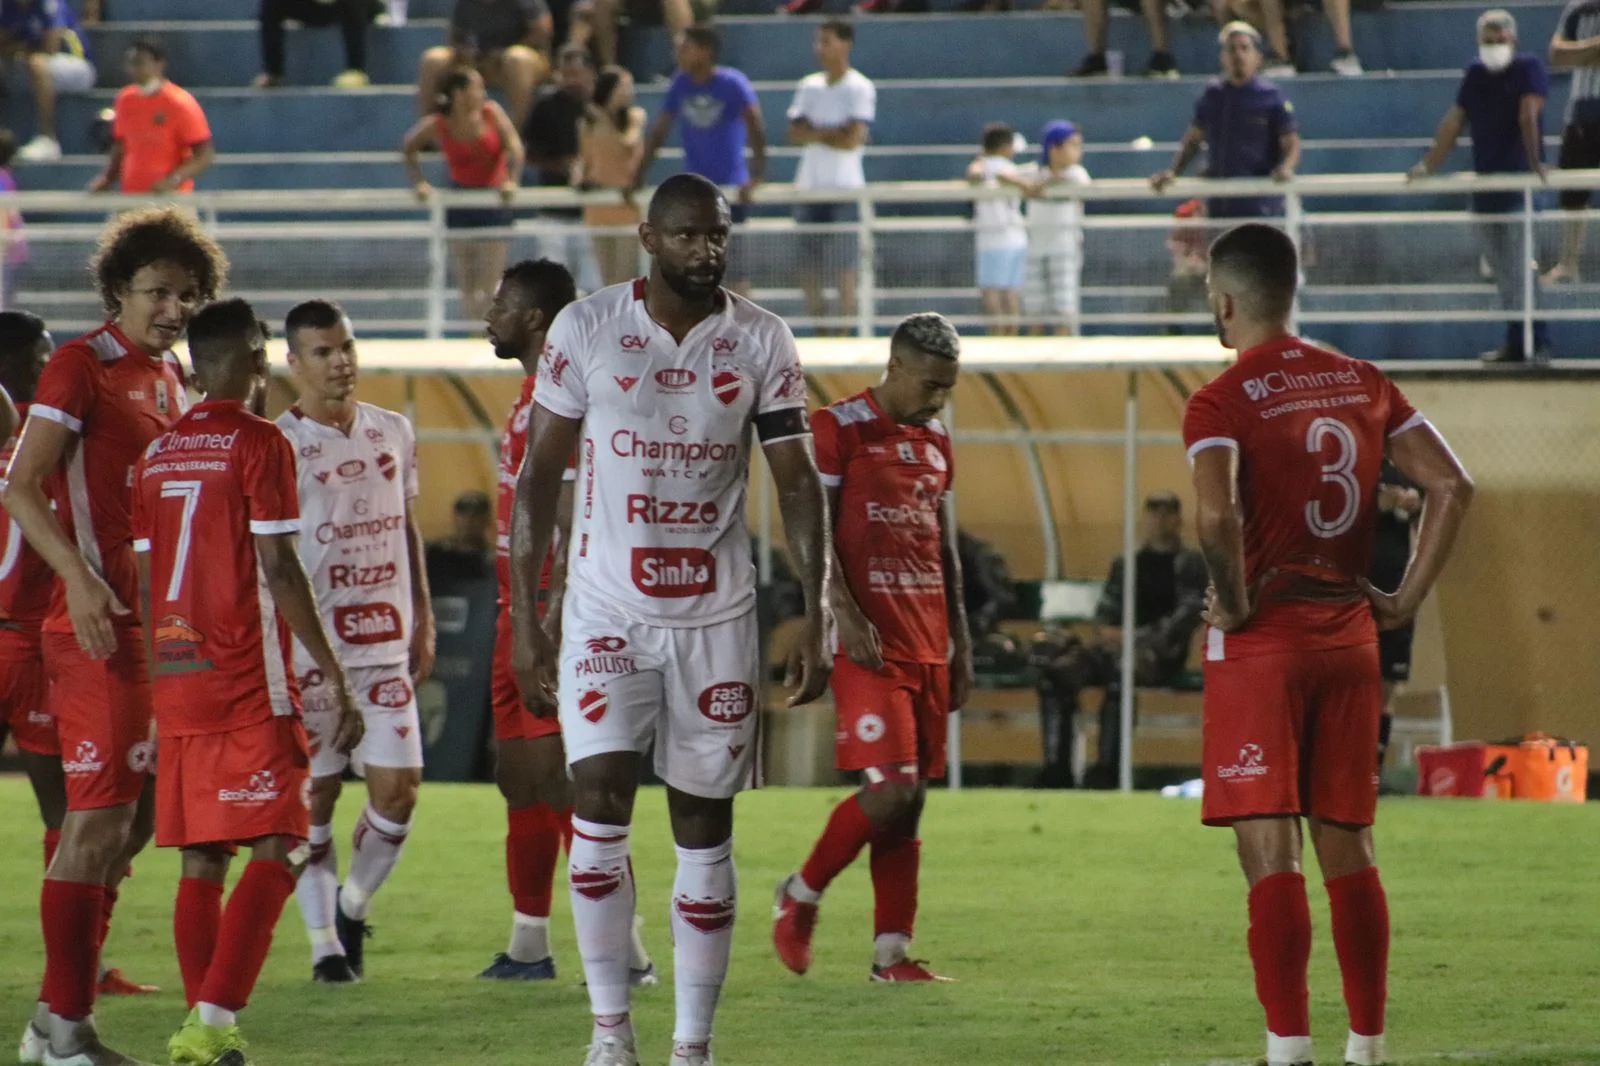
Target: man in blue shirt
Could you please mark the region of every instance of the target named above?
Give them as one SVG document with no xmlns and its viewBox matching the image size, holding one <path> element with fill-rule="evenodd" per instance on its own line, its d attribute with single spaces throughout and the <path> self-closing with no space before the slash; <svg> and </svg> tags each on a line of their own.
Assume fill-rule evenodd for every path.
<svg viewBox="0 0 1600 1066">
<path fill-rule="evenodd" d="M 1466 126 L 1471 128 L 1474 169 L 1479 173 L 1536 173 L 1543 181 L 1542 110 L 1549 91 L 1548 76 L 1539 58 L 1529 53 L 1516 53 L 1516 22 L 1505 10 L 1490 10 L 1479 17 L 1477 24 L 1479 57 L 1466 67 L 1455 101 L 1439 125 L 1428 153 L 1407 173 L 1411 180 L 1433 174 L 1449 155 Z M 1490 217 L 1479 223 L 1484 253 L 1492 267 L 1503 309 L 1520 313 L 1530 264 L 1525 252 L 1520 218 Z M 1522 192 L 1483 192 L 1472 194 L 1472 210 L 1485 216 L 1508 216 L 1520 212 L 1524 200 Z M 1521 319 L 1508 322 L 1503 345 L 1482 354 L 1485 361 L 1522 362 L 1526 355 Z M 1536 353 L 1548 349 L 1547 325 L 1535 322 L 1533 331 Z"/>
<path fill-rule="evenodd" d="M 95 72 L 86 37 L 66 0 L 0 0 L 0 53 L 8 59 L 25 54 L 35 102 L 36 135 L 17 152 L 20 159 L 30 162 L 55 161 L 62 155 L 57 133 L 56 94 L 83 94 L 94 87 Z"/>
<path fill-rule="evenodd" d="M 1247 22 L 1235 21 L 1224 27 L 1219 35 L 1223 75 L 1211 81 L 1197 100 L 1193 119 L 1169 168 L 1153 176 L 1150 183 L 1159 193 L 1186 168 L 1204 144 L 1208 152 L 1204 178 L 1270 177 L 1283 183 L 1293 178 L 1301 152 L 1293 107 L 1278 87 L 1258 74 L 1262 61 L 1259 33 Z M 1282 214 L 1283 203 L 1280 197 L 1253 197 L 1245 198 L 1211 198 L 1206 209 L 1210 218 L 1255 218 Z"/>
</svg>

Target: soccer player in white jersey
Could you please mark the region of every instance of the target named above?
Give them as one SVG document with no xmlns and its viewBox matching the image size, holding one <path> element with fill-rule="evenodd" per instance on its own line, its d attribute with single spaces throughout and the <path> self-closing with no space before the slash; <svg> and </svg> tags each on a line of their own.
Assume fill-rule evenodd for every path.
<svg viewBox="0 0 1600 1066">
<path fill-rule="evenodd" d="M 821 599 L 830 551 L 825 497 L 811 449 L 804 380 L 791 332 L 779 318 L 722 288 L 731 220 L 728 205 L 715 185 L 696 175 L 677 175 L 658 188 L 639 235 L 653 262 L 649 276 L 572 303 L 555 318 L 541 359 L 526 457 L 519 479 L 512 533 L 514 664 L 530 712 L 547 715 L 556 698 L 575 792 L 570 898 L 595 1024 L 585 1066 L 637 1066 L 630 1012 L 629 943 L 636 900 L 627 841 L 643 752 L 653 744 L 655 770 L 665 782 L 678 859 L 671 914 L 676 1008 L 672 1066 L 710 1066 L 713 1016 L 729 962 L 736 906 L 732 844 L 733 796 L 756 781 L 761 695 L 754 575 L 745 513 L 752 426 L 777 484 L 788 545 L 806 595 L 806 626 L 790 664 L 793 706 L 817 698 L 826 685 L 831 660 L 824 650 Z M 542 563 L 550 544 L 562 476 L 574 446 L 580 454 L 560 653 L 534 612 Z"/>
<path fill-rule="evenodd" d="M 358 375 L 355 339 L 349 319 L 337 304 L 315 299 L 297 305 L 287 315 L 285 331 L 299 401 L 276 421 L 295 447 L 302 514 L 300 550 L 332 638 L 366 721 L 366 736 L 350 757 L 338 753 L 331 741 L 337 726 L 337 703 L 329 681 L 297 642 L 295 662 L 312 756 L 311 859 L 295 890 L 312 945 L 314 980 L 345 984 L 364 976 L 363 948 L 370 901 L 397 864 L 408 833 L 422 775 L 423 746 L 414 686 L 426 678 L 433 665 L 435 634 L 421 538 L 411 503 L 419 493 L 413 428 L 403 415 L 353 399 Z M 368 801 L 353 834 L 350 870 L 341 887 L 331 824 L 344 770 L 351 762 L 366 779 Z"/>
</svg>

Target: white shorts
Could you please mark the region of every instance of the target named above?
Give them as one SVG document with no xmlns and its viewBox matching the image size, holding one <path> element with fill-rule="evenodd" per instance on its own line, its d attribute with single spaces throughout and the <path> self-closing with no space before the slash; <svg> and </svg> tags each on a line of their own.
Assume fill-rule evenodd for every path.
<svg viewBox="0 0 1600 1066">
<path fill-rule="evenodd" d="M 1044 252 L 1029 252 L 1023 301 L 1026 312 L 1030 315 L 1046 315 L 1075 325 L 1080 309 L 1080 285 L 1082 269 L 1081 251 L 1076 253 Z"/>
<path fill-rule="evenodd" d="M 347 666 L 347 675 L 367 729 L 361 742 L 349 757 L 338 753 L 332 745 L 340 716 L 332 688 L 315 665 L 297 660 L 296 669 L 302 695 L 305 725 L 311 752 L 311 773 L 313 778 L 339 776 L 349 764 L 362 776 L 366 766 L 412 769 L 423 767 L 423 742 L 418 706 L 406 663 L 375 667 Z"/>
<path fill-rule="evenodd" d="M 665 628 L 628 620 L 573 589 L 565 600 L 559 684 L 559 714 L 569 765 L 595 755 L 624 751 L 645 752 L 653 742 L 655 772 L 667 785 L 703 798 L 728 798 L 759 783 L 760 669 L 757 624 L 754 610 L 738 618 L 699 628 Z"/>
<path fill-rule="evenodd" d="M 58 53 L 51 56 L 48 63 L 53 85 L 58 94 L 70 95 L 87 93 L 93 89 L 96 81 L 96 71 L 93 65 L 85 58 L 64 53 Z"/>
</svg>

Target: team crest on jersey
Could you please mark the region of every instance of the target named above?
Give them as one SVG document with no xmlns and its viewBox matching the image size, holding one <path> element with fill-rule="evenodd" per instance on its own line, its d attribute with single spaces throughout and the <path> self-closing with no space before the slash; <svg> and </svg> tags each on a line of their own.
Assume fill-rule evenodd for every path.
<svg viewBox="0 0 1600 1066">
<path fill-rule="evenodd" d="M 947 463 L 943 453 L 934 442 L 926 442 L 925 447 L 927 465 L 942 473 L 947 470 Z"/>
<path fill-rule="evenodd" d="M 742 378 L 730 369 L 714 372 L 712 380 L 713 393 L 717 400 L 725 407 L 730 407 L 738 400 L 742 386 Z"/>
<path fill-rule="evenodd" d="M 912 442 L 906 441 L 901 441 L 897 447 L 897 453 L 901 462 L 912 464 L 918 464 L 919 460 Z"/>
<path fill-rule="evenodd" d="M 607 693 L 602 690 L 590 690 L 581 694 L 578 700 L 578 709 L 585 719 L 592 723 L 597 723 L 601 721 L 607 712 L 609 705 L 609 699 Z"/>
<path fill-rule="evenodd" d="M 155 405 L 158 413 L 164 416 L 168 415 L 170 410 L 170 398 L 168 382 L 158 379 L 154 384 Z"/>
<path fill-rule="evenodd" d="M 379 454 L 376 460 L 377 468 L 384 478 L 391 481 L 395 478 L 397 470 L 397 461 L 391 453 L 384 452 Z"/>
</svg>

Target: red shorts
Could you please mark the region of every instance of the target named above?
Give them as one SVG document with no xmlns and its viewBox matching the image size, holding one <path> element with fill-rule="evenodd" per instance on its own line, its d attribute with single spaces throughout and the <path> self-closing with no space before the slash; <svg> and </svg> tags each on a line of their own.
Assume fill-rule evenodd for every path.
<svg viewBox="0 0 1600 1066">
<path fill-rule="evenodd" d="M 512 670 L 512 628 L 509 608 L 501 606 L 498 615 L 491 684 L 491 696 L 496 741 L 529 740 L 561 735 L 558 717 L 539 718 L 528 712 L 522 703 L 518 686 Z"/>
<path fill-rule="evenodd" d="M 1264 816 L 1307 816 L 1357 828 L 1373 823 L 1378 793 L 1378 744 L 1383 701 L 1378 648 L 1375 643 L 1339 649 L 1260 656 L 1204 663 L 1203 779 L 1202 820 L 1209 825 L 1226 825 L 1245 818 Z"/>
<path fill-rule="evenodd" d="M 93 661 L 81 649 L 72 633 L 43 633 L 43 660 L 49 686 L 50 711 L 55 716 L 66 781 L 68 810 L 93 810 L 136 802 L 153 767 L 154 749 L 148 739 L 153 699 L 140 628 L 119 625 L 117 649 L 108 660 Z"/>
<path fill-rule="evenodd" d="M 855 664 L 843 655 L 836 658 L 831 680 L 836 712 L 836 764 L 839 770 L 856 771 L 885 766 L 915 766 L 922 780 L 936 780 L 945 776 L 949 706 L 949 672 L 947 664 L 888 662 L 877 673 Z"/>
<path fill-rule="evenodd" d="M 60 756 L 60 747 L 55 721 L 47 701 L 48 686 L 41 654 L 39 631 L 0 627 L 0 720 L 6 724 L 20 751 L 47 756 Z"/>
<path fill-rule="evenodd" d="M 275 835 L 307 839 L 309 828 L 310 755 L 302 723 L 295 717 L 281 716 L 236 730 L 212 734 L 159 738 L 156 821 L 156 842 L 158 847 L 187 847 L 211 844 L 244 843 Z"/>
</svg>

